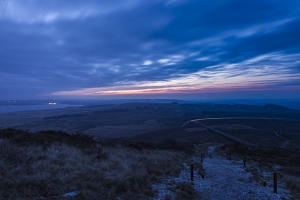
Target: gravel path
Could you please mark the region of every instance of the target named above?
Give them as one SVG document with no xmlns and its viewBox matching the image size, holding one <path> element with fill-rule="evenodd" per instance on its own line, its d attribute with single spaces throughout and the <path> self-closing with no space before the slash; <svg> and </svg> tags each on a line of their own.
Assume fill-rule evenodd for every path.
<svg viewBox="0 0 300 200">
<path fill-rule="evenodd" d="M 201 197 L 200 199 L 209 200 L 271 200 L 292 199 L 290 192 L 284 188 L 284 184 L 278 179 L 278 194 L 273 193 L 272 178 L 272 172 L 260 172 L 267 181 L 267 187 L 264 187 L 256 182 L 251 180 L 252 175 L 250 173 L 246 172 L 242 161 L 229 161 L 213 152 L 216 146 L 210 146 L 208 152 L 211 158 L 205 158 L 202 164 L 206 173 L 204 179 L 197 174 L 197 171 L 194 172 L 194 189 L 198 192 Z M 159 184 L 152 185 L 158 191 L 158 195 L 154 200 L 164 199 L 165 195 L 172 196 L 174 200 L 175 195 L 167 189 L 167 182 L 174 181 L 172 182 L 190 181 L 190 167 L 184 163 L 184 168 L 178 177 L 168 177 L 168 179 Z M 200 158 L 193 157 L 192 159 L 195 163 L 200 161 Z"/>
<path fill-rule="evenodd" d="M 272 183 L 268 183 L 266 188 L 256 183 L 257 182 L 250 181 L 251 174 L 246 172 L 242 162 L 232 161 L 227 160 L 213 152 L 215 147 L 210 147 L 209 152 L 212 156 L 212 158 L 206 158 L 203 163 L 203 166 L 206 172 L 206 176 L 203 180 L 198 176 L 195 181 L 195 188 L 200 194 L 202 198 L 200 199 L 206 199 L 223 200 L 228 199 L 232 200 L 236 199 L 263 200 L 270 200 L 283 199 L 283 197 L 286 199 L 291 199 L 291 196 L 288 190 L 284 189 L 284 184 L 279 182 L 278 192 L 277 194 L 273 193 Z M 272 176 L 272 173 L 264 173 L 265 176 Z"/>
</svg>

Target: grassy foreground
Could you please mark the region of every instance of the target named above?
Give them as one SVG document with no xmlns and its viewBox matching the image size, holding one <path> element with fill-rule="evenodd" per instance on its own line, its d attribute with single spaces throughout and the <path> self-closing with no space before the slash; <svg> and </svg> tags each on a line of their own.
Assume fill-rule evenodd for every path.
<svg viewBox="0 0 300 200">
<path fill-rule="evenodd" d="M 177 176 L 180 172 L 186 155 L 181 151 L 167 149 L 163 149 L 147 144 L 122 144 L 99 142 L 86 135 L 80 134 L 71 135 L 61 132 L 48 131 L 33 134 L 25 131 L 12 129 L 5 129 L 0 131 L 0 199 L 66 199 L 63 195 L 70 192 L 77 191 L 78 195 L 70 199 L 148 199 L 156 195 L 156 191 L 152 189 L 152 184 L 160 181 L 162 177 L 173 176 Z M 172 147 L 172 143 L 167 143 Z"/>
</svg>

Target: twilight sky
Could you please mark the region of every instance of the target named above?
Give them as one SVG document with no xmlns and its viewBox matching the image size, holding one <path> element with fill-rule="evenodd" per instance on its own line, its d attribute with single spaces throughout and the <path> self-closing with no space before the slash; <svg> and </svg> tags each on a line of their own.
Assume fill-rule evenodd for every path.
<svg viewBox="0 0 300 200">
<path fill-rule="evenodd" d="M 66 0 L 0 0 L 0 99 L 72 98 L 170 98 L 187 99 L 216 98 L 220 99 L 237 98 L 300 98 L 300 0 L 253 0 L 249 1 L 233 0 L 212 1 L 204 0 Z"/>
</svg>

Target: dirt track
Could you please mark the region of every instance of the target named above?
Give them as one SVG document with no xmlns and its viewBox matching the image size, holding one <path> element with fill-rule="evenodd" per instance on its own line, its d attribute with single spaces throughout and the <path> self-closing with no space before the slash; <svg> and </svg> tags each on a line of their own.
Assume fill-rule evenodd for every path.
<svg viewBox="0 0 300 200">
<path fill-rule="evenodd" d="M 212 157 L 210 158 L 206 158 L 203 163 L 202 163 L 206 173 L 206 176 L 203 180 L 199 177 L 195 179 L 195 188 L 200 194 L 202 198 L 200 199 L 213 199 L 217 200 L 232 199 L 230 200 L 239 199 L 259 200 L 270 199 L 282 199 L 283 196 L 286 199 L 291 199 L 290 192 L 284 188 L 284 184 L 279 181 L 278 192 L 277 194 L 273 193 L 272 181 L 267 182 L 267 187 L 263 187 L 262 185 L 255 182 L 251 180 L 251 174 L 245 171 L 242 161 L 230 161 L 214 153 L 215 146 L 210 146 L 208 152 Z M 272 172 L 262 172 L 267 180 L 272 180 Z"/>
</svg>

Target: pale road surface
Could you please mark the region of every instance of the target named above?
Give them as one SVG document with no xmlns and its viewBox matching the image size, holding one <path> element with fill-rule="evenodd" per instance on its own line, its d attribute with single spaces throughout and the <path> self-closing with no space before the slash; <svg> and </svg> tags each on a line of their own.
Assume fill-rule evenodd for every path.
<svg viewBox="0 0 300 200">
<path fill-rule="evenodd" d="M 291 140 L 287 140 L 289 139 L 283 137 L 280 135 L 278 134 L 282 132 L 282 129 L 274 124 L 271 120 L 271 118 L 269 121 L 272 125 L 278 129 L 279 129 L 279 131 L 275 131 L 274 133 L 276 136 L 281 138 L 285 140 L 280 146 L 280 148 L 285 148 L 286 146 Z"/>
<path fill-rule="evenodd" d="M 192 122 L 205 120 L 209 120 L 224 119 L 267 119 L 271 120 L 270 118 L 258 117 L 226 117 L 224 118 L 205 118 L 197 119 L 189 120 L 182 124 L 181 126 L 182 128 L 186 126 L 188 124 Z M 279 118 L 272 118 L 275 119 L 281 119 Z"/>
</svg>

